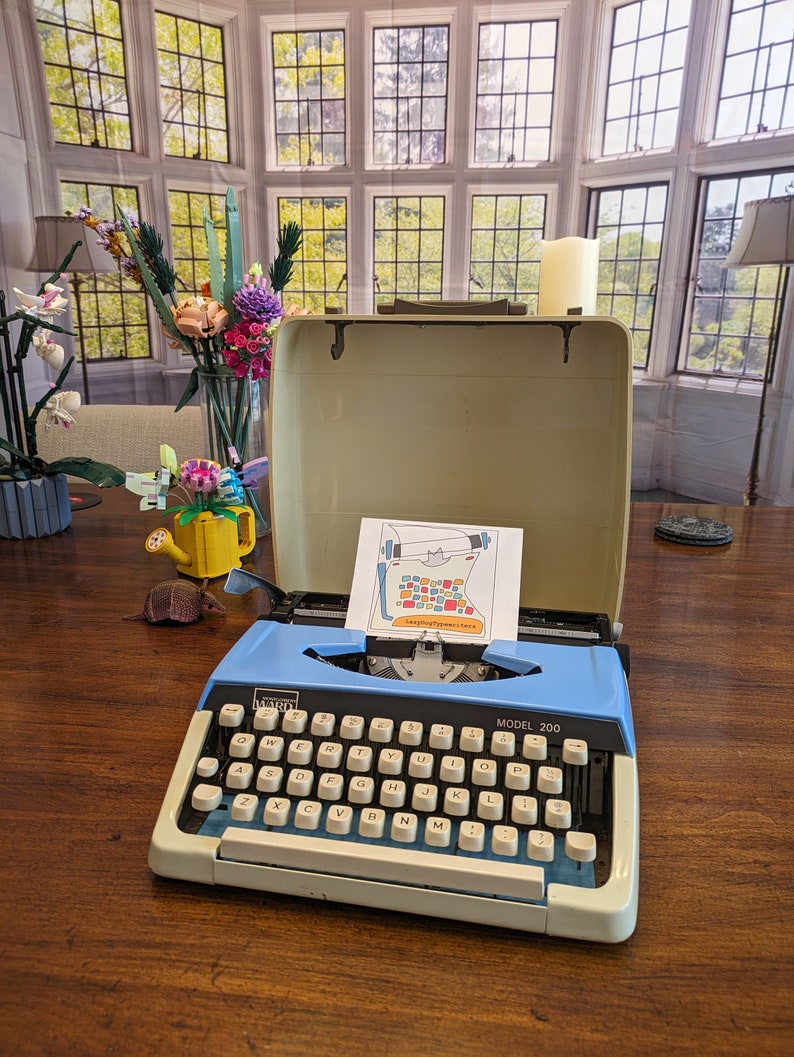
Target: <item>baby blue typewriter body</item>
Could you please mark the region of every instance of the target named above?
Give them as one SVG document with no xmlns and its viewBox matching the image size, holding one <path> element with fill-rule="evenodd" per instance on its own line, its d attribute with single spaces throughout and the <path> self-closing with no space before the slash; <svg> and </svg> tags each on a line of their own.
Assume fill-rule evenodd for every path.
<svg viewBox="0 0 794 1057">
<path fill-rule="evenodd" d="M 616 648 L 495 640 L 484 650 L 481 660 L 503 674 L 492 681 L 439 684 L 400 682 L 336 668 L 332 659 L 366 651 L 364 634 L 342 628 L 305 627 L 258 621 L 216 668 L 200 701 L 184 751 L 191 757 L 175 776 L 152 845 L 150 862 L 155 872 L 188 879 L 342 901 L 602 941 L 622 940 L 632 931 L 636 914 L 637 829 L 633 729 L 624 671 Z M 213 807 L 196 799 L 196 790 L 216 790 Z M 569 763 L 564 746 L 573 744 L 581 756 Z M 455 795 L 467 797 L 468 808 L 462 816 Z"/>
<path fill-rule="evenodd" d="M 293 316 L 278 327 L 270 384 L 270 488 L 275 580 L 285 599 L 252 626 L 212 674 L 191 721 L 152 838 L 149 865 L 165 876 L 603 942 L 624 941 L 635 928 L 638 896 L 639 809 L 636 758 L 623 643 L 617 642 L 628 530 L 632 375 L 631 339 L 624 325 L 607 317 L 407 316 Z M 517 639 L 465 645 L 424 632 L 395 646 L 391 632 L 371 625 L 369 638 L 345 625 L 362 518 L 459 526 L 521 529 L 522 540 Z M 445 600 L 472 623 L 480 618 L 464 594 Z M 382 612 L 382 621 L 398 623 L 396 612 Z"/>
</svg>

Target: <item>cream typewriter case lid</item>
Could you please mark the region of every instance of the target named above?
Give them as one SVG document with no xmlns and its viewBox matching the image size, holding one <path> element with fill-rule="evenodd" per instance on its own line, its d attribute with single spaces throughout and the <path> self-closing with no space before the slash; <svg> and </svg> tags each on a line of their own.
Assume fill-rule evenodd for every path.
<svg viewBox="0 0 794 1057">
<path fill-rule="evenodd" d="M 278 327 L 270 391 L 271 508 L 277 584 L 287 591 L 349 592 L 362 517 L 523 528 L 522 606 L 619 615 L 627 542 L 630 478 L 632 354 L 630 333 L 622 323 L 610 317 L 587 317 L 341 316 L 290 317 Z"/>
</svg>

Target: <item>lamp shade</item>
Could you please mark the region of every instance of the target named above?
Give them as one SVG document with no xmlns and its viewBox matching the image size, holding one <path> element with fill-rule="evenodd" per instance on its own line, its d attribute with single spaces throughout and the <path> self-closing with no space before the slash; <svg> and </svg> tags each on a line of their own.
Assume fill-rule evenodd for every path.
<svg viewBox="0 0 794 1057">
<path fill-rule="evenodd" d="M 82 241 L 67 267 L 68 272 L 89 273 L 111 272 L 116 270 L 116 265 L 112 257 L 102 248 L 96 244 L 95 236 L 78 217 L 54 216 L 36 217 L 36 232 L 34 250 L 28 270 L 51 273 L 59 267 L 75 242 Z"/>
<path fill-rule="evenodd" d="M 727 268 L 772 265 L 794 265 L 794 195 L 779 197 L 747 202 L 738 234 L 730 251 L 725 259 L 723 266 Z"/>
</svg>

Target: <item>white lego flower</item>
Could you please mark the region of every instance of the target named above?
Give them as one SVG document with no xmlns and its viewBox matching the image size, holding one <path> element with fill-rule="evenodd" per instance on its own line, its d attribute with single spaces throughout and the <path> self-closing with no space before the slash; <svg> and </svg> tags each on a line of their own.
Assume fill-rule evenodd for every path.
<svg viewBox="0 0 794 1057">
<path fill-rule="evenodd" d="M 63 364 L 65 352 L 62 346 L 50 340 L 50 330 L 42 330 L 40 334 L 33 335 L 32 343 L 38 355 L 56 370 L 60 370 Z"/>
<path fill-rule="evenodd" d="M 43 408 L 46 412 L 45 425 L 46 430 L 59 424 L 68 429 L 75 423 L 74 415 L 79 409 L 81 405 L 81 398 L 79 393 L 75 391 L 63 391 L 52 395 Z"/>
<path fill-rule="evenodd" d="M 64 312 L 68 303 L 68 299 L 60 296 L 64 289 L 48 282 L 44 287 L 43 293 L 39 295 L 27 294 L 17 288 L 13 288 L 14 292 L 21 303 L 15 306 L 16 310 L 36 316 L 40 319 L 51 322 L 55 316 Z"/>
</svg>

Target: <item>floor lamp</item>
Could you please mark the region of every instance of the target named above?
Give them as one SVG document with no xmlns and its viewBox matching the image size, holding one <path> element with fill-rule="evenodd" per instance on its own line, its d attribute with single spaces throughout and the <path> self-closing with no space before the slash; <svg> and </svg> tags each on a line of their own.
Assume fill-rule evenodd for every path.
<svg viewBox="0 0 794 1057">
<path fill-rule="evenodd" d="M 757 504 L 760 451 L 764 425 L 765 406 L 767 393 L 774 369 L 774 357 L 781 296 L 783 285 L 784 268 L 794 264 L 794 194 L 778 197 L 747 202 L 737 237 L 722 266 L 728 268 L 754 267 L 778 265 L 778 273 L 772 320 L 768 341 L 768 350 L 763 380 L 751 462 L 748 474 L 744 505 L 753 506 Z"/>
<path fill-rule="evenodd" d="M 61 216 L 44 216 L 36 218 L 36 234 L 33 254 L 28 270 L 50 275 L 58 269 L 74 243 L 78 241 L 82 243 L 77 249 L 68 266 L 74 297 L 75 319 L 79 339 L 81 368 L 85 403 L 90 403 L 90 397 L 80 294 L 84 275 L 117 271 L 115 263 L 108 253 L 96 244 L 94 233 L 87 230 L 80 218 Z"/>
</svg>

